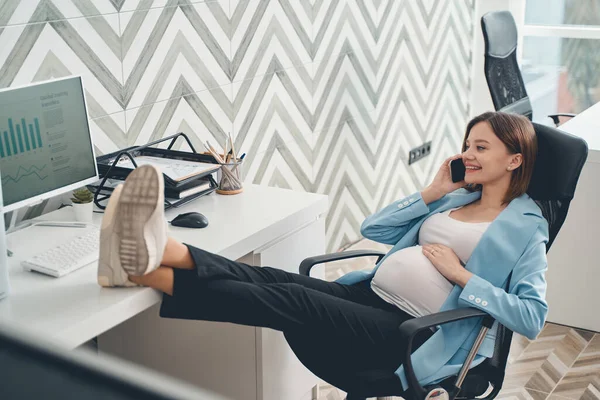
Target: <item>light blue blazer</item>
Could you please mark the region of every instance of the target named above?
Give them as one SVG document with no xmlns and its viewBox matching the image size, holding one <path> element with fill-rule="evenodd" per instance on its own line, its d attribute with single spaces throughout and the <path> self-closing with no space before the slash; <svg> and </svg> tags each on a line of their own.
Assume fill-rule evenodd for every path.
<svg viewBox="0 0 600 400">
<path fill-rule="evenodd" d="M 439 311 L 470 307 L 485 311 L 496 319 L 470 367 L 474 367 L 493 354 L 495 340 L 499 322 L 511 330 L 532 339 L 536 337 L 544 326 L 548 309 L 545 299 L 546 288 L 545 273 L 547 268 L 546 245 L 548 238 L 548 225 L 537 204 L 525 193 L 511 202 L 490 225 L 474 250 L 465 268 L 474 274 L 465 287 L 455 286 Z M 366 219 L 360 228 L 363 236 L 372 240 L 394 246 L 371 272 L 357 271 L 349 273 L 338 279 L 341 284 L 352 284 L 371 279 L 382 262 L 394 252 L 417 244 L 419 230 L 423 221 L 431 215 L 471 203 L 480 197 L 481 193 L 459 189 L 428 205 L 424 203 L 420 193 L 416 193 L 390 205 Z M 441 325 L 431 338 L 413 353 L 412 360 L 416 376 L 421 385 L 436 383 L 447 377 L 458 373 L 480 330 L 482 318 L 471 318 Z M 405 390 L 409 387 L 402 364 L 396 372 Z M 511 272 L 510 287 L 505 290 Z"/>
</svg>

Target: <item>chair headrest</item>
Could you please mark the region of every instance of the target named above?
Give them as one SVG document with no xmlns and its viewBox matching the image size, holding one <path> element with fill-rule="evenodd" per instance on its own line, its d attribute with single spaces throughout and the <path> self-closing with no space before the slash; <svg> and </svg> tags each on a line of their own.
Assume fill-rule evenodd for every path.
<svg viewBox="0 0 600 400">
<path fill-rule="evenodd" d="M 578 179 L 588 154 L 588 147 L 586 142 L 582 139 L 555 128 L 549 126 L 533 123 L 538 141 L 538 152 L 531 181 L 527 193 L 535 200 L 559 200 L 572 199 Z"/>
<path fill-rule="evenodd" d="M 493 57 L 504 58 L 510 55 L 516 49 L 518 36 L 516 24 L 512 15 L 509 11 L 493 11 L 483 15 L 481 19 L 481 23 L 485 44 L 485 54 Z"/>
<path fill-rule="evenodd" d="M 531 120 L 532 118 L 532 106 L 528 96 L 526 96 L 518 100 L 517 100 L 510 104 L 501 108 L 499 111 L 517 114 L 525 116 Z"/>
</svg>

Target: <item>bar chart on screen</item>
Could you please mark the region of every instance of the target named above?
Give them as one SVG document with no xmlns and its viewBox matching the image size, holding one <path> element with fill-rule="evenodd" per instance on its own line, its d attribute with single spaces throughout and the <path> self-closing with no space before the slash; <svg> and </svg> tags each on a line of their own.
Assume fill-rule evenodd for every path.
<svg viewBox="0 0 600 400">
<path fill-rule="evenodd" d="M 0 162 L 1 180 L 5 201 L 12 202 L 17 200 L 25 189 L 34 194 L 45 193 L 55 184 L 53 177 L 60 168 L 64 167 L 63 157 L 68 155 L 68 151 L 64 145 L 66 140 L 62 135 L 63 129 L 59 124 L 62 119 L 62 110 L 54 108 L 50 110 L 37 110 L 32 107 L 28 107 L 23 104 L 11 104 L 13 110 L 4 114 L 4 118 L 0 119 Z"/>
<path fill-rule="evenodd" d="M 43 148 L 43 144 L 39 124 L 39 119 L 34 117 L 32 122 L 28 123 L 25 118 L 22 118 L 15 123 L 12 118 L 8 118 L 7 124 L 7 128 L 3 130 L 3 134 L 0 140 L 0 158 L 8 157 L 40 148 Z"/>
</svg>

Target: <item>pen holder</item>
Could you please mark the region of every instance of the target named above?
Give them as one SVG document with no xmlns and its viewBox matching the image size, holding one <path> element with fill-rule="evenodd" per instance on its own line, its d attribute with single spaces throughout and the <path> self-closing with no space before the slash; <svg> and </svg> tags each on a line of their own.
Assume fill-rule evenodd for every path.
<svg viewBox="0 0 600 400">
<path fill-rule="evenodd" d="M 241 167 L 242 161 L 238 160 L 237 162 L 232 162 L 225 164 L 221 164 L 219 184 L 218 188 L 216 190 L 217 193 L 224 195 L 231 195 L 241 193 L 243 190 L 243 185 L 241 177 Z"/>
</svg>

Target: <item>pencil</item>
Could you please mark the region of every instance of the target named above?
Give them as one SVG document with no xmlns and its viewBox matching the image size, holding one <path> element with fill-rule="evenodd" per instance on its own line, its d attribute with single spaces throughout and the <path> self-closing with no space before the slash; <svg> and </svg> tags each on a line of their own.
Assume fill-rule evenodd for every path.
<svg viewBox="0 0 600 400">
<path fill-rule="evenodd" d="M 207 148 L 213 155 L 213 156 L 216 160 L 218 162 L 221 164 L 224 164 L 224 161 L 216 151 L 210 144 L 207 140 L 206 145 L 208 146 Z"/>
<path fill-rule="evenodd" d="M 231 147 L 232 155 L 234 162 L 237 162 L 236 151 L 235 153 L 233 138 L 232 140 L 231 133 L 229 133 L 229 139 L 231 143 Z"/>
</svg>

